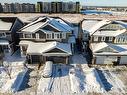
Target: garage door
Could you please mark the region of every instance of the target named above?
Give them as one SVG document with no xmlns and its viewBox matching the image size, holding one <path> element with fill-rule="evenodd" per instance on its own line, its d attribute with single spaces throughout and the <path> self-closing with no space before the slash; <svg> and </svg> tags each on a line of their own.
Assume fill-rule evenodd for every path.
<svg viewBox="0 0 127 95">
<path fill-rule="evenodd" d="M 127 56 L 121 56 L 120 63 L 121 64 L 127 64 Z"/>
<path fill-rule="evenodd" d="M 97 56 L 96 59 L 96 64 L 113 64 L 113 62 L 117 62 L 117 57 L 113 56 Z"/>
<path fill-rule="evenodd" d="M 31 55 L 31 59 L 32 63 L 40 63 L 41 62 L 40 58 L 42 57 L 39 55 Z"/>
<path fill-rule="evenodd" d="M 60 57 L 55 56 L 51 57 L 46 57 L 46 61 L 53 61 L 53 63 L 66 63 L 66 57 Z"/>
</svg>

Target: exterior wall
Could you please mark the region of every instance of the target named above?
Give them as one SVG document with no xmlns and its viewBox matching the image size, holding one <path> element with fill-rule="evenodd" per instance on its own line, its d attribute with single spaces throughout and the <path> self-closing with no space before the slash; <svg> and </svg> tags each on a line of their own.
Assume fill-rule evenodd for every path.
<svg viewBox="0 0 127 95">
<path fill-rule="evenodd" d="M 102 36 L 93 36 L 95 35 L 91 36 L 91 42 L 94 43 L 102 42 L 113 43 L 114 39 L 114 37 Z"/>
<path fill-rule="evenodd" d="M 27 55 L 27 60 L 29 64 L 39 64 L 44 63 L 43 60 L 43 59 L 42 55 Z"/>
<path fill-rule="evenodd" d="M 46 57 L 46 61 L 53 61 L 53 63 L 62 63 L 66 64 L 66 58 L 68 57 L 58 57 L 52 56 L 54 57 Z"/>
<path fill-rule="evenodd" d="M 13 44 L 14 42 L 13 47 L 14 51 L 18 49 L 19 48 L 15 45 L 18 45 L 20 40 L 19 41 L 19 36 L 17 32 L 18 32 L 18 31 L 23 25 L 23 23 L 18 19 L 17 18 L 13 26 L 11 32 L 12 30 L 11 35 Z"/>
<path fill-rule="evenodd" d="M 119 43 L 123 44 L 127 44 L 127 33 L 122 33 L 124 34 L 119 35 L 115 38 L 114 43 L 118 44 L 116 43 L 120 44 Z"/>
<path fill-rule="evenodd" d="M 114 64 L 112 63 L 117 62 L 117 56 L 96 56 L 95 59 L 96 57 L 95 62 L 96 60 L 95 64 Z"/>
<path fill-rule="evenodd" d="M 53 38 L 55 39 L 51 38 L 52 39 L 46 37 L 48 36 L 43 32 L 41 31 L 37 31 L 39 32 L 33 33 L 32 34 L 30 33 L 26 33 L 28 32 L 22 33 L 20 31 L 19 36 L 20 34 L 20 39 L 23 40 L 35 41 L 39 42 L 52 41 L 66 42 L 68 42 L 69 36 L 73 33 L 65 33 L 65 38 L 57 38 L 59 39 Z M 25 34 L 29 34 L 33 35 L 31 37 L 27 38 L 26 39 Z M 38 33 L 39 34 L 39 38 L 36 38 L 36 34 Z M 62 35 L 60 31 L 60 37 Z M 54 35 L 52 34 L 50 35 L 54 37 Z M 53 33 L 55 33 L 54 31 Z M 59 32 L 58 31 L 58 33 L 59 33 Z"/>
<path fill-rule="evenodd" d="M 127 64 L 127 56 L 121 56 L 120 63 L 118 64 Z"/>
<path fill-rule="evenodd" d="M 26 53 L 28 46 L 29 45 L 21 45 L 20 47 L 21 55 L 22 57 L 26 57 Z"/>
<path fill-rule="evenodd" d="M 59 63 L 68 64 L 68 59 L 69 61 L 68 57 L 55 57 L 57 56 L 48 57 L 40 55 L 27 55 L 27 60 L 29 64 L 45 64 L 46 61 L 54 61 L 52 62 L 56 64 Z"/>
</svg>

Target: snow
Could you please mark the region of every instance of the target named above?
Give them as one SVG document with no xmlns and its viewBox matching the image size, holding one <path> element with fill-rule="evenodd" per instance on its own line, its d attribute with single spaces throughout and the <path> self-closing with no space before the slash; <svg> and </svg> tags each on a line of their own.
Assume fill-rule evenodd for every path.
<svg viewBox="0 0 127 95">
<path fill-rule="evenodd" d="M 107 47 L 111 48 L 112 50 L 116 52 L 116 53 L 111 52 L 107 52 L 108 55 L 108 53 L 111 54 L 123 54 L 124 55 L 125 54 L 126 55 L 127 50 L 127 46 L 125 45 L 118 45 L 109 43 L 101 42 L 99 43 L 93 43 L 91 44 L 92 50 L 94 53 L 98 54 L 100 53 L 95 53 L 98 51 Z M 104 54 L 105 53 L 106 55 L 106 52 L 101 52 Z"/>
<path fill-rule="evenodd" d="M 20 66 L 22 65 L 17 65 L 18 68 L 17 69 L 14 65 L 13 67 L 13 64 L 10 65 L 11 71 L 11 76 L 10 74 L 11 78 L 11 80 L 8 75 L 4 70 L 2 76 L 0 80 L 1 83 L 0 84 L 4 84 L 0 87 L 0 89 L 1 87 L 0 92 L 5 93 L 5 92 L 10 93 L 14 91 L 14 92 L 17 91 L 18 91 L 19 87 L 21 84 L 23 80 L 23 77 L 25 76 L 17 76 L 21 73 L 25 74 L 26 71 L 23 70 L 25 69 Z"/>
<path fill-rule="evenodd" d="M 112 22 L 113 21 L 107 20 L 99 20 L 101 21 L 94 20 L 96 21 L 92 20 L 88 20 L 90 21 L 84 20 L 82 24 L 82 26 L 83 30 L 84 30 L 90 33 L 90 35 L 95 34 L 93 33 L 99 29 L 99 28 Z M 85 21 L 86 21 L 86 22 L 85 23 Z M 92 24 L 92 25 L 91 26 L 91 24 Z"/>
<path fill-rule="evenodd" d="M 85 56 L 84 58 L 82 54 L 76 54 L 72 56 L 72 61 L 71 65 L 74 64 L 87 64 L 87 62 L 85 58 Z"/>
<path fill-rule="evenodd" d="M 102 31 L 104 30 L 100 31 L 97 31 L 92 35 L 97 36 L 104 36 L 105 37 L 106 36 L 111 37 L 115 37 L 121 34 L 126 32 L 126 29 L 121 29 L 123 30 L 116 30 L 114 31 L 110 30 Z"/>
<path fill-rule="evenodd" d="M 59 19 L 56 20 L 55 18 L 45 17 L 39 17 L 38 19 L 30 23 L 22 28 L 21 31 L 28 32 L 35 32 L 40 28 L 44 26 L 49 24 L 50 25 L 51 25 L 57 29 L 64 32 L 70 32 L 73 28 L 63 21 Z M 46 21 L 43 21 L 43 19 L 46 19 Z"/>
<path fill-rule="evenodd" d="M 122 93 L 126 93 L 125 90 L 126 88 L 122 81 L 107 67 L 107 70 L 103 70 L 101 67 L 101 69 L 104 75 L 108 81 L 108 82 L 112 84 L 113 87 L 112 87 L 111 91 L 114 92 L 118 93 L 118 94 Z"/>
<path fill-rule="evenodd" d="M 2 40 L 1 38 L 0 43 L 0 45 L 9 45 L 9 41 L 7 40 Z"/>
<path fill-rule="evenodd" d="M 25 32 L 29 32 L 34 33 L 41 27 L 46 23 L 40 22 L 39 22 L 26 28 L 21 31 Z"/>
<path fill-rule="evenodd" d="M 68 42 L 69 43 L 76 43 L 76 40 L 74 36 L 70 36 L 72 37 L 69 37 Z"/>
<path fill-rule="evenodd" d="M 57 48 L 65 52 L 69 55 L 71 55 L 72 54 L 71 49 L 71 48 L 70 44 L 65 43 L 61 43 L 54 41 L 53 42 L 39 43 L 29 43 L 28 50 L 27 48 L 27 53 L 32 54 L 41 54 L 49 51 L 55 48 Z M 57 53 L 57 52 L 56 51 L 56 53 Z"/>
<path fill-rule="evenodd" d="M 9 66 L 10 67 L 1 67 L 0 80 L 0 92 L 3 93 L 7 92 L 8 93 L 14 92 L 18 91 L 19 87 L 20 86 L 22 82 L 26 72 L 27 72 L 27 69 L 25 69 L 23 63 L 24 65 L 25 59 L 20 57 L 19 52 L 19 50 L 17 51 L 12 55 L 9 53 L 5 53 L 5 55 L 3 59 L 3 62 L 4 66 L 5 64 Z M 9 78 L 9 74 L 8 76 L 6 69 L 7 70 L 10 72 L 11 79 Z"/>
<path fill-rule="evenodd" d="M 85 88 L 84 85 L 81 80 L 82 79 L 80 75 L 79 77 L 80 72 L 77 68 L 77 70 L 73 68 L 71 69 L 70 69 L 69 73 L 70 79 L 71 89 L 72 93 L 80 93 L 85 90 L 83 89 Z M 82 86 L 82 84 L 83 84 L 83 85 Z"/>
<path fill-rule="evenodd" d="M 82 65 L 82 69 L 84 73 L 86 85 L 86 92 L 92 92 L 90 93 L 94 92 L 99 93 L 103 93 L 104 89 L 100 81 L 99 80 L 97 75 L 95 71 L 95 68 L 83 68 L 83 67 Z"/>
<path fill-rule="evenodd" d="M 44 69 L 43 70 L 43 74 L 42 72 L 43 77 L 51 77 L 52 73 L 52 68 L 53 62 L 51 61 L 46 61 Z"/>
<path fill-rule="evenodd" d="M 8 22 L 1 21 L 3 20 L 1 18 L 0 20 L 0 30 L 10 30 L 10 29 L 12 25 L 12 23 Z"/>
</svg>

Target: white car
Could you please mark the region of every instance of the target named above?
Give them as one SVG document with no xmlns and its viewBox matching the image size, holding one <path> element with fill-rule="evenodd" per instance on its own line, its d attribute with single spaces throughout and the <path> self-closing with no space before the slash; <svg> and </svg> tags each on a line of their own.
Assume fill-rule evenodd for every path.
<svg viewBox="0 0 127 95">
<path fill-rule="evenodd" d="M 52 75 L 52 68 L 53 62 L 51 61 L 46 61 L 45 66 L 43 70 L 43 72 L 42 76 L 45 78 L 51 77 Z"/>
</svg>

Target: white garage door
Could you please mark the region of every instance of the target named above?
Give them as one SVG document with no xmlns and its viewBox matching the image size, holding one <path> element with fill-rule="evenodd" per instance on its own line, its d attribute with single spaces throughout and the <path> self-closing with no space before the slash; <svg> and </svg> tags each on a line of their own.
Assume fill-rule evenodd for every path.
<svg viewBox="0 0 127 95">
<path fill-rule="evenodd" d="M 115 56 L 97 56 L 96 59 L 96 64 L 111 64 L 115 61 L 116 62 L 117 61 L 117 57 Z"/>
<path fill-rule="evenodd" d="M 127 64 L 127 56 L 121 56 L 120 63 L 121 64 Z"/>
</svg>

